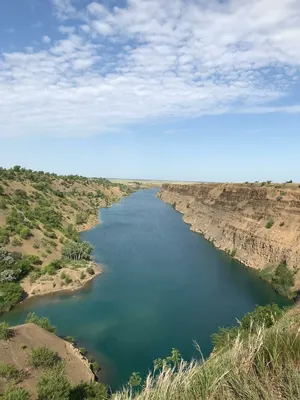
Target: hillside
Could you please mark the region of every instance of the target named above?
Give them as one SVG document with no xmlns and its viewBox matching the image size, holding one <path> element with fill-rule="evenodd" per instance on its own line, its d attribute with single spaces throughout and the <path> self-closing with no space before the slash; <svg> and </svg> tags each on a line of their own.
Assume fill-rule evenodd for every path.
<svg viewBox="0 0 300 400">
<path fill-rule="evenodd" d="M 0 394 L 4 391 L 7 386 L 7 380 L 1 374 L 1 365 L 11 365 L 21 371 L 23 371 L 23 375 L 19 382 L 18 386 L 27 390 L 36 398 L 36 384 L 45 371 L 44 368 L 37 368 L 29 362 L 32 350 L 45 347 L 51 351 L 58 354 L 58 356 L 64 363 L 64 368 L 68 379 L 72 385 L 78 385 L 83 382 L 93 382 L 95 377 L 89 366 L 89 362 L 76 350 L 72 344 L 62 339 L 33 323 L 30 323 L 14 327 L 10 331 L 12 336 L 7 340 L 0 340 Z"/>
<path fill-rule="evenodd" d="M 300 276 L 299 272 L 300 260 L 300 189 L 298 185 L 292 184 L 272 184 L 268 183 L 254 184 L 211 184 L 188 184 L 184 185 L 164 184 L 159 195 L 162 200 L 172 205 L 177 210 L 184 214 L 183 218 L 185 222 L 190 224 L 193 231 L 200 232 L 218 248 L 223 250 L 246 265 L 262 271 L 261 276 L 272 282 L 277 289 L 286 295 L 290 285 L 295 290 L 300 289 Z M 284 275 L 282 283 L 281 276 L 276 275 Z"/>
<path fill-rule="evenodd" d="M 100 272 L 99 268 L 91 262 L 92 247 L 87 243 L 81 243 L 79 239 L 79 232 L 89 228 L 98 223 L 98 209 L 109 205 L 134 191 L 135 187 L 114 183 L 102 178 L 87 178 L 75 175 L 67 176 L 60 176 L 41 171 L 37 172 L 16 166 L 10 170 L 0 168 L 0 287 L 1 291 L 0 300 L 0 313 L 8 309 L 27 294 L 33 295 L 45 293 L 62 289 L 72 289 L 80 287 Z M 19 281 L 26 293 L 20 290 Z"/>
</svg>

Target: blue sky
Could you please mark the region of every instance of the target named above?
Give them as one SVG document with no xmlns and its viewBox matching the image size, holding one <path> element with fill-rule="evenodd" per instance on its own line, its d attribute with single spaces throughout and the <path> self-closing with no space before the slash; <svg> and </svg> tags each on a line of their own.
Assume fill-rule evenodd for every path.
<svg viewBox="0 0 300 400">
<path fill-rule="evenodd" d="M 0 165 L 7 167 L 17 164 L 31 168 L 63 173 L 77 173 L 90 176 L 219 181 L 289 180 L 300 181 L 300 46 L 300 0 L 281 0 L 276 2 L 269 0 L 231 0 L 227 1 L 207 0 L 130 0 L 126 1 L 54 0 L 1 0 L 0 8 Z"/>
</svg>

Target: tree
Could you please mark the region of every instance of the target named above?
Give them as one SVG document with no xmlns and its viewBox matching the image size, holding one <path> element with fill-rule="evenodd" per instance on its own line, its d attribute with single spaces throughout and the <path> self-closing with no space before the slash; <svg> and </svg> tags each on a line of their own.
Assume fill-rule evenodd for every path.
<svg viewBox="0 0 300 400">
<path fill-rule="evenodd" d="M 93 250 L 93 246 L 91 246 L 88 242 L 84 241 L 85 242 L 69 242 L 64 245 L 62 249 L 62 253 L 63 257 L 64 257 L 71 260 L 90 260 L 91 254 Z"/>
<path fill-rule="evenodd" d="M 24 293 L 19 283 L 12 282 L 8 282 L 6 283 L 0 283 L 0 313 L 8 311 L 16 304 L 22 299 Z"/>
<path fill-rule="evenodd" d="M 66 377 L 63 367 L 60 365 L 48 371 L 38 380 L 37 384 L 37 388 L 38 400 L 69 400 L 71 392 L 71 386 Z"/>
</svg>

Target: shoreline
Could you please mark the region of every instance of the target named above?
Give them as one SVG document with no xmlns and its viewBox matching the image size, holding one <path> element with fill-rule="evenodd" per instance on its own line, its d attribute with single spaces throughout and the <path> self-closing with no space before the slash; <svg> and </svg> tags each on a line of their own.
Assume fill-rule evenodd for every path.
<svg viewBox="0 0 300 400">
<path fill-rule="evenodd" d="M 19 304 L 23 303 L 30 299 L 47 295 L 55 294 L 65 292 L 74 292 L 82 289 L 96 277 L 102 274 L 103 270 L 101 266 L 94 262 L 89 262 L 87 267 L 92 267 L 95 273 L 91 275 L 88 275 L 80 281 L 78 275 L 85 270 L 81 268 L 76 269 L 67 267 L 65 267 L 58 271 L 58 274 L 53 276 L 48 276 L 48 280 L 44 279 L 45 280 L 40 279 L 39 282 L 35 282 L 31 284 L 27 276 L 21 284 L 23 289 L 26 294 L 26 296 Z M 66 287 L 62 285 L 58 287 L 53 287 L 53 285 L 55 278 L 60 279 L 58 275 L 64 272 L 71 275 L 76 281 L 74 287 Z"/>
</svg>

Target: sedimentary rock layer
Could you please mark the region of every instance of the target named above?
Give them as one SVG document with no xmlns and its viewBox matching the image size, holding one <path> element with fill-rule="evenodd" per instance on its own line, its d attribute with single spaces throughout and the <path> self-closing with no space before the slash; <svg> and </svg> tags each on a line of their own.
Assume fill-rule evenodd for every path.
<svg viewBox="0 0 300 400">
<path fill-rule="evenodd" d="M 285 185 L 235 184 L 163 184 L 159 196 L 162 200 L 173 205 L 175 209 L 184 214 L 183 218 L 185 222 L 191 224 L 191 230 L 201 233 L 217 247 L 233 254 L 235 258 L 248 266 L 258 269 L 262 269 L 269 265 L 275 265 L 285 258 L 289 267 L 296 270 L 300 265 L 300 189 L 297 185 L 289 184 Z M 300 275 L 296 274 L 296 288 L 300 289 Z"/>
</svg>

